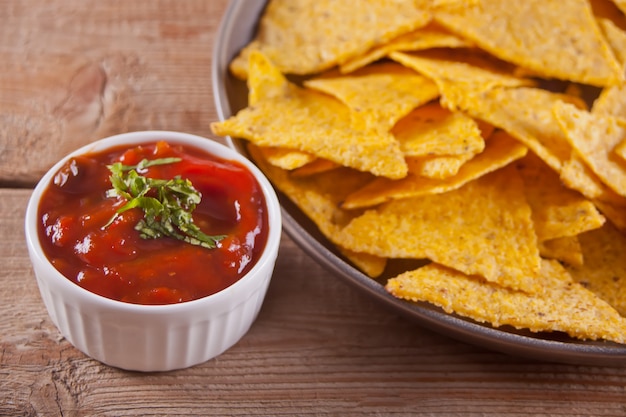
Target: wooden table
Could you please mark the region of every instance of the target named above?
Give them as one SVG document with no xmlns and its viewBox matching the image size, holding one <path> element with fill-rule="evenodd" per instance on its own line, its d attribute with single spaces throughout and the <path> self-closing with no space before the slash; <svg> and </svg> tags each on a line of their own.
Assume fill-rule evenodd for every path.
<svg viewBox="0 0 626 417">
<path fill-rule="evenodd" d="M 212 46 L 227 0 L 0 0 L 0 237 L 0 415 L 41 416 L 106 415 L 417 415 L 595 415 L 626 415 L 626 367 L 596 367 L 544 363 L 493 352 L 436 334 L 400 317 L 327 273 L 285 236 L 266 302 L 250 332 L 234 347 L 216 359 L 188 369 L 158 374 L 131 373 L 107 367 L 83 355 L 62 338 L 51 322 L 41 301 L 27 254 L 23 234 L 23 214 L 34 183 L 53 162 L 78 146 L 110 134 L 134 130 L 159 129 L 182 131 L 212 137 L 208 124 L 217 118 L 211 88 L 210 74 Z"/>
</svg>

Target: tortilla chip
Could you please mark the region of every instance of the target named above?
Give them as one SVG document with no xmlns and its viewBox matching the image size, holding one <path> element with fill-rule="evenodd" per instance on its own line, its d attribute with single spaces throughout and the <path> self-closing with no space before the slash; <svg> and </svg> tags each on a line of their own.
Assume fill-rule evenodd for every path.
<svg viewBox="0 0 626 417">
<path fill-rule="evenodd" d="M 609 115 L 620 118 L 626 119 L 626 83 L 619 86 L 608 87 L 602 90 L 598 98 L 593 102 L 592 113 L 596 114 Z"/>
<path fill-rule="evenodd" d="M 441 53 L 418 54 L 414 53 L 392 52 L 390 58 L 432 79 L 437 85 L 442 97 L 441 101 L 443 105 L 451 110 L 457 110 L 457 102 L 466 96 L 468 90 L 485 91 L 498 87 L 509 87 L 534 85 L 534 81 L 512 75 L 499 65 L 496 65 L 491 61 L 480 55 L 470 54 L 449 57 Z"/>
<path fill-rule="evenodd" d="M 399 180 L 391 180 L 379 178 L 348 195 L 341 206 L 346 209 L 353 209 L 373 206 L 391 200 L 422 196 L 447 192 L 461 187 L 471 181 L 505 166 L 514 161 L 526 155 L 528 149 L 503 131 L 497 131 L 492 135 L 484 151 L 465 163 L 454 176 L 443 179 L 433 179 L 409 174 L 406 178 Z"/>
<path fill-rule="evenodd" d="M 567 236 L 544 241 L 540 241 L 538 245 L 541 257 L 544 258 L 557 260 L 573 266 L 579 266 L 583 265 L 584 259 L 581 246 L 579 241 L 578 236 Z"/>
<path fill-rule="evenodd" d="M 372 278 L 379 277 L 385 270 L 387 264 L 387 260 L 388 259 L 365 253 L 359 253 L 348 250 L 338 246 L 338 249 L 344 257 L 348 259 L 351 263 L 368 276 Z"/>
<path fill-rule="evenodd" d="M 612 20 L 605 18 L 599 18 L 598 23 L 618 62 L 623 71 L 626 67 L 626 32 L 618 27 Z"/>
<path fill-rule="evenodd" d="M 553 112 L 553 104 L 563 102 L 573 103 L 584 108 L 584 103 L 578 98 L 563 94 L 553 93 L 542 89 L 529 87 L 497 88 L 487 91 L 468 90 L 463 96 L 459 96 L 456 104 L 463 110 L 473 117 L 486 121 L 506 131 L 519 140 L 536 154 L 558 173 L 561 169 L 563 164 L 570 158 L 571 147 L 564 133 L 557 122 Z"/>
<path fill-rule="evenodd" d="M 454 155 L 474 155 L 484 150 L 485 144 L 481 131 L 476 121 L 460 112 L 452 112 L 442 107 L 437 103 L 429 103 L 414 110 L 395 125 L 391 131 L 399 142 L 401 149 L 405 156 Z"/>
<path fill-rule="evenodd" d="M 619 123 L 618 119 L 611 116 L 598 115 L 579 109 L 572 105 L 565 103 L 557 103 L 554 108 L 555 115 L 567 138 L 571 145 L 586 164 L 606 185 L 622 196 L 626 196 L 626 163 L 613 155 L 613 149 L 621 142 L 626 139 L 626 126 Z"/>
<path fill-rule="evenodd" d="M 356 169 L 391 178 L 401 178 L 406 176 L 408 169 L 397 140 L 388 132 L 359 130 L 352 128 L 350 110 L 343 104 L 334 98 L 312 90 L 298 87 L 290 83 L 285 95 L 261 99 L 253 105 L 241 110 L 234 116 L 220 122 L 211 123 L 212 132 L 218 135 L 246 139 L 260 146 L 282 147 L 302 151 Z"/>
<path fill-rule="evenodd" d="M 316 174 L 324 172 L 340 167 L 337 163 L 324 159 L 318 158 L 313 161 L 294 170 L 293 169 L 292 176 L 307 176 Z"/>
<path fill-rule="evenodd" d="M 260 150 L 263 154 L 264 158 L 272 165 L 288 170 L 292 170 L 306 165 L 316 160 L 315 156 L 309 153 L 297 151 L 290 149 L 268 146 L 260 147 Z"/>
<path fill-rule="evenodd" d="M 602 228 L 580 235 L 579 239 L 583 250 L 584 265 L 568 268 L 574 279 L 596 294 L 616 309 L 622 316 L 626 316 L 626 255 L 626 237 L 611 225 L 607 224 Z"/>
<path fill-rule="evenodd" d="M 532 209 L 532 217 L 539 242 L 558 238 L 575 236 L 581 233 L 601 227 L 606 219 L 599 213 L 594 204 L 579 193 L 563 186 L 558 175 L 535 155 L 531 153 L 516 163 L 524 181 L 524 190 L 529 203 Z"/>
<path fill-rule="evenodd" d="M 352 74 L 335 77 L 320 77 L 305 81 L 304 86 L 321 91 L 336 97 L 351 108 L 355 129 L 376 129 L 388 132 L 396 122 L 415 108 L 436 98 L 439 94 L 437 87 L 432 81 L 399 64 L 390 62 L 371 65 Z"/>
<path fill-rule="evenodd" d="M 475 155 L 469 153 L 464 155 L 439 155 L 420 157 L 407 157 L 406 160 L 409 172 L 409 175 L 414 175 L 429 178 L 442 180 L 457 175 L 462 166 Z"/>
<path fill-rule="evenodd" d="M 436 264 L 430 264 L 414 271 L 409 271 L 389 280 L 385 288 L 394 296 L 412 301 L 426 301 L 441 307 L 448 313 L 456 313 L 479 322 L 485 322 L 497 327 L 508 325 L 519 329 L 526 328 L 533 332 L 564 332 L 573 337 L 585 340 L 605 339 L 621 343 L 626 342 L 626 321 L 610 306 L 573 280 L 566 270 L 556 261 L 543 260 L 541 264 L 541 273 L 537 279 L 543 289 L 540 293 L 532 295 L 500 287 Z"/>
<path fill-rule="evenodd" d="M 538 290 L 535 278 L 539 270 L 539 254 L 529 207 L 523 193 L 523 185 L 515 167 L 507 167 L 475 180 L 456 190 L 445 193 L 391 201 L 352 220 L 342 231 L 340 237 L 342 246 L 358 252 L 371 253 L 382 257 L 428 259 L 472 275 L 476 274 L 507 287 L 533 292 Z"/>
<path fill-rule="evenodd" d="M 362 55 L 354 58 L 340 65 L 340 73 L 349 73 L 366 66 L 387 56 L 392 52 L 399 51 L 416 51 L 437 48 L 458 48 L 470 46 L 470 43 L 449 32 L 438 25 L 434 24 L 430 24 L 426 26 L 400 36 L 385 44 L 376 47 L 368 51 Z"/>
<path fill-rule="evenodd" d="M 385 43 L 403 34 L 424 26 L 430 22 L 432 16 L 429 12 L 421 10 L 402 0 L 394 0 L 382 2 L 375 0 L 362 0 L 356 3 L 349 0 L 270 0 L 261 17 L 256 35 L 253 41 L 249 43 L 231 63 L 230 71 L 241 79 L 247 78 L 248 58 L 251 51 L 259 50 L 270 58 L 283 74 L 311 74 L 320 72 L 361 54 L 375 46 Z"/>
<path fill-rule="evenodd" d="M 565 8 L 560 2 L 549 2 L 542 0 L 529 0 L 514 2 L 495 0 L 479 0 L 476 5 L 463 8 L 456 8 L 449 13 L 444 10 L 436 11 L 435 20 L 452 32 L 470 40 L 481 48 L 502 59 L 528 69 L 544 78 L 557 78 L 597 86 L 613 85 L 622 82 L 624 78 L 620 67 L 603 37 L 597 25 L 588 2 L 584 0 L 570 0 Z"/>
</svg>

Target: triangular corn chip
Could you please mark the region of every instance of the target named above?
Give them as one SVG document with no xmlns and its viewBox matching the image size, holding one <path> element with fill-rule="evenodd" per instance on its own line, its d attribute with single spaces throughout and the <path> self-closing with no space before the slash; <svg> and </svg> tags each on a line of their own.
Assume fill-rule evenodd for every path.
<svg viewBox="0 0 626 417">
<path fill-rule="evenodd" d="M 485 144 L 481 131 L 476 121 L 461 112 L 452 112 L 442 107 L 437 103 L 429 103 L 414 110 L 400 121 L 393 127 L 392 132 L 400 144 L 401 149 L 405 156 L 454 155 L 476 154 L 483 151 Z"/>
<path fill-rule="evenodd" d="M 449 30 L 476 43 L 479 47 L 504 60 L 518 65 L 546 78 L 558 78 L 598 86 L 617 84 L 625 80 L 620 67 L 603 37 L 597 25 L 588 2 L 584 0 L 568 0 L 566 7 L 561 1 L 551 0 L 529 0 L 519 1 L 479 0 L 475 5 L 462 8 L 456 8 L 450 12 L 440 11 L 436 13 L 435 19 Z"/>
<path fill-rule="evenodd" d="M 358 212 L 342 210 L 339 206 L 339 202 L 343 200 L 349 191 L 360 186 L 370 180 L 369 174 L 341 167 L 331 172 L 322 173 L 313 177 L 295 177 L 288 172 L 269 164 L 264 158 L 258 147 L 250 144 L 248 148 L 253 159 L 277 188 L 287 196 L 307 217 L 311 219 L 325 237 L 335 244 L 341 229 L 353 218 L 358 215 Z M 339 247 L 340 252 L 371 277 L 375 277 L 385 269 L 386 259 L 369 254 L 352 251 Z"/>
<path fill-rule="evenodd" d="M 337 98 L 347 105 L 351 110 L 354 122 L 353 126 L 357 129 L 374 129 L 387 132 L 399 120 L 415 108 L 436 98 L 439 94 L 437 87 L 432 81 L 403 66 L 396 63 L 391 62 L 372 65 L 349 75 L 343 75 L 335 77 L 324 76 L 308 80 L 304 82 L 305 87 L 312 88 L 329 94 Z"/>
<path fill-rule="evenodd" d="M 575 236 L 581 233 L 601 227 L 606 220 L 598 211 L 593 203 L 577 192 L 563 186 L 558 175 L 535 155 L 531 153 L 516 163 L 524 181 L 525 194 L 532 209 L 532 217 L 539 242 L 563 237 Z"/>
<path fill-rule="evenodd" d="M 456 190 L 445 193 L 391 201 L 352 220 L 341 232 L 340 239 L 342 246 L 358 252 L 371 253 L 382 257 L 428 259 L 472 275 L 476 274 L 507 287 L 533 292 L 538 290 L 535 278 L 539 271 L 539 254 L 530 211 L 523 192 L 523 184 L 515 167 L 510 166 L 484 176 Z"/>
<path fill-rule="evenodd" d="M 220 122 L 211 123 L 212 132 L 218 135 L 246 139 L 260 146 L 282 147 L 307 152 L 342 165 L 390 178 L 401 178 L 406 176 L 408 169 L 397 140 L 388 132 L 359 130 L 352 127 L 350 110 L 343 104 L 334 98 L 318 92 L 288 84 L 285 95 L 259 99 L 255 104 L 241 110 L 234 116 Z"/>
<path fill-rule="evenodd" d="M 573 149 L 592 171 L 609 187 L 622 196 L 626 196 L 626 166 L 623 160 L 619 160 L 613 153 L 615 146 L 626 139 L 626 122 L 622 124 L 615 117 L 595 114 L 577 108 L 571 104 L 563 103 L 557 103 L 554 108 L 555 115 Z"/>
<path fill-rule="evenodd" d="M 437 305 L 449 313 L 456 313 L 479 322 L 485 322 L 497 327 L 508 325 L 520 329 L 525 328 L 535 332 L 564 332 L 575 338 L 590 340 L 604 339 L 621 343 L 626 342 L 626 321 L 613 308 L 582 286 L 573 281 L 570 275 L 558 262 L 544 260 L 538 280 L 543 290 L 537 294 L 529 295 L 523 292 L 509 290 L 436 264 L 430 264 L 413 271 L 409 271 L 389 280 L 386 286 L 387 291 L 397 297 L 413 301 L 425 301 Z"/>
<path fill-rule="evenodd" d="M 473 117 L 486 121 L 497 127 L 505 130 L 514 137 L 519 140 L 536 154 L 558 173 L 564 162 L 570 159 L 571 146 L 562 130 L 559 126 L 553 112 L 554 104 L 562 101 L 575 103 L 579 106 L 584 106 L 580 99 L 563 94 L 553 93 L 542 89 L 530 87 L 498 88 L 487 91 L 466 91 L 466 94 L 457 97 L 457 105 Z"/>
<path fill-rule="evenodd" d="M 443 179 L 437 179 L 422 177 L 410 174 L 406 178 L 399 180 L 391 180 L 383 178 L 379 178 L 348 195 L 341 207 L 348 209 L 353 209 L 373 206 L 390 200 L 415 197 L 446 192 L 456 189 L 473 180 L 498 169 L 526 155 L 528 149 L 503 131 L 497 131 L 490 138 L 484 151 L 465 163 L 454 176 Z"/>
<path fill-rule="evenodd" d="M 283 73 L 304 75 L 321 72 L 362 53 L 377 45 L 385 43 L 398 36 L 424 26 L 431 21 L 431 13 L 407 4 L 404 0 L 394 0 L 382 2 L 378 0 L 361 0 L 357 2 L 349 0 L 271 0 L 266 7 L 259 22 L 258 30 L 255 37 L 232 62 L 230 69 L 237 76 L 245 80 L 248 67 L 247 60 L 250 52 L 257 50 L 262 52 L 270 58 Z"/>
<path fill-rule="evenodd" d="M 392 52 L 399 51 L 416 51 L 437 48 L 457 48 L 470 46 L 470 43 L 465 40 L 460 38 L 437 25 L 430 24 L 427 26 L 400 36 L 387 43 L 371 49 L 361 56 L 356 57 L 344 63 L 340 67 L 341 73 L 349 73 L 354 71 L 387 56 Z"/>
<path fill-rule="evenodd" d="M 574 279 L 596 294 L 618 310 L 622 315 L 626 317 L 626 255 L 626 236 L 608 223 L 600 229 L 590 231 L 579 236 L 584 258 L 584 264 L 580 266 L 567 266 Z"/>
</svg>

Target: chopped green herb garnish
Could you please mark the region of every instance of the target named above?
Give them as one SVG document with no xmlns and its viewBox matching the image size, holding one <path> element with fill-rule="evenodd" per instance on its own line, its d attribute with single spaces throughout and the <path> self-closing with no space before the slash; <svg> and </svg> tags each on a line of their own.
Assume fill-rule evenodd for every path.
<svg viewBox="0 0 626 417">
<path fill-rule="evenodd" d="M 126 200 L 126 204 L 119 208 L 116 213 L 104 227 L 108 227 L 121 213 L 134 208 L 142 208 L 145 217 L 139 221 L 134 228 L 140 232 L 140 236 L 145 239 L 150 239 L 168 236 L 196 245 L 211 249 L 216 247 L 219 241 L 223 239 L 226 235 L 208 235 L 202 232 L 193 222 L 192 213 L 196 206 L 201 200 L 201 195 L 193 186 L 189 179 L 183 179 L 178 176 L 169 180 L 149 178 L 142 175 L 148 167 L 179 162 L 181 158 L 163 158 L 152 160 L 143 159 L 139 164 L 130 166 L 117 162 L 108 166 L 111 173 L 110 180 L 113 188 L 107 191 L 107 197 L 120 197 Z"/>
</svg>

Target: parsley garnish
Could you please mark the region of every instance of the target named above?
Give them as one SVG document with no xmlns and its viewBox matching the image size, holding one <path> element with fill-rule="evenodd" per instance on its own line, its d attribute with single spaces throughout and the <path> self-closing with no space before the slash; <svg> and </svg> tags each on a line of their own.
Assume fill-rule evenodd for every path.
<svg viewBox="0 0 626 417">
<path fill-rule="evenodd" d="M 217 235 L 211 236 L 204 233 L 193 223 L 192 212 L 201 199 L 201 195 L 193 186 L 189 179 L 183 179 L 178 176 L 168 180 L 149 178 L 142 175 L 149 166 L 169 164 L 179 162 L 181 158 L 163 158 L 152 160 L 144 159 L 136 165 L 123 165 L 120 161 L 108 166 L 111 173 L 110 180 L 113 188 L 107 191 L 107 197 L 119 197 L 125 199 L 126 203 L 118 209 L 116 213 L 104 227 L 108 227 L 121 213 L 134 208 L 141 208 L 145 215 L 137 224 L 135 228 L 143 239 L 152 239 L 167 236 L 175 238 L 191 244 L 211 249 L 216 247 L 218 243 L 226 235 Z"/>
</svg>

